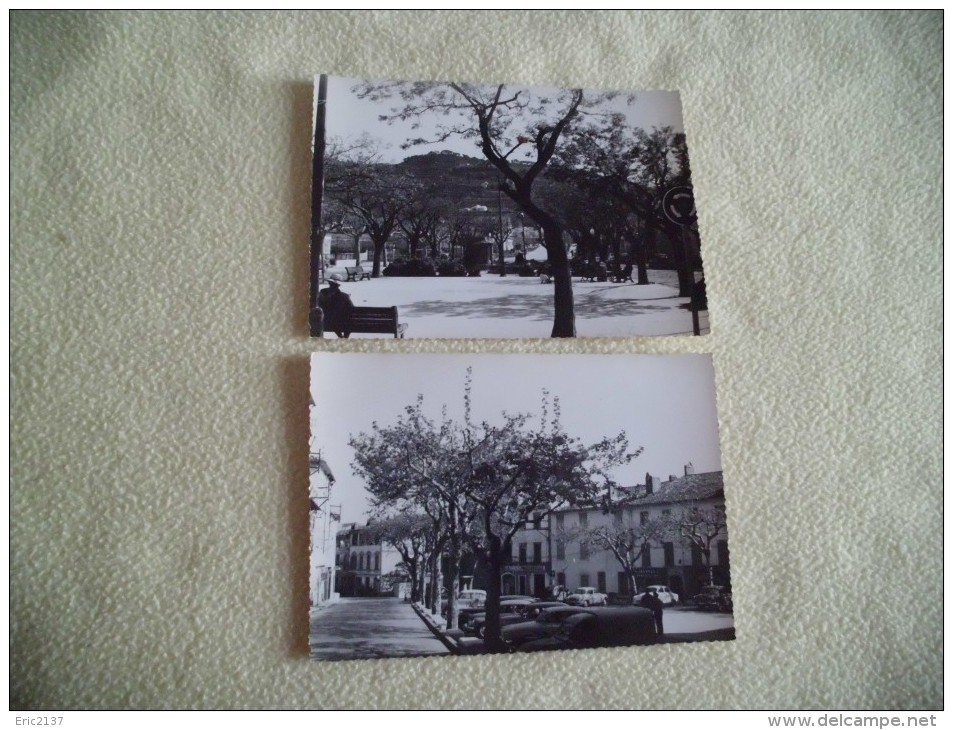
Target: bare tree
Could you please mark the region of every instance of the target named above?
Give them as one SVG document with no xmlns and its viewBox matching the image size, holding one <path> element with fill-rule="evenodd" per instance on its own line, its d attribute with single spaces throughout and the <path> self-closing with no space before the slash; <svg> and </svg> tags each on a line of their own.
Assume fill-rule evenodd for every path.
<svg viewBox="0 0 953 730">
<path fill-rule="evenodd" d="M 675 512 L 668 518 L 667 527 L 671 534 L 680 538 L 690 545 L 696 547 L 702 556 L 709 575 L 709 584 L 714 584 L 714 575 L 711 560 L 711 551 L 713 546 L 720 537 L 727 536 L 727 524 L 724 508 L 719 506 L 700 506 L 691 504 Z"/>
<path fill-rule="evenodd" d="M 385 245 L 397 227 L 403 213 L 411 204 L 418 184 L 413 178 L 377 161 L 378 154 L 369 141 L 363 140 L 348 148 L 327 152 L 325 163 L 325 196 L 360 222 L 360 227 L 370 238 L 374 247 L 372 277 L 377 278 L 381 273 L 381 263 Z"/>
<path fill-rule="evenodd" d="M 586 540 L 604 550 L 611 552 L 622 568 L 629 583 L 630 590 L 633 595 L 638 592 L 635 577 L 636 568 L 647 550 L 655 543 L 661 543 L 668 535 L 669 527 L 662 519 L 650 519 L 644 522 L 637 523 L 626 521 L 623 512 L 615 511 L 611 522 L 581 530 L 577 529 L 572 534 L 574 539 Z"/>
</svg>

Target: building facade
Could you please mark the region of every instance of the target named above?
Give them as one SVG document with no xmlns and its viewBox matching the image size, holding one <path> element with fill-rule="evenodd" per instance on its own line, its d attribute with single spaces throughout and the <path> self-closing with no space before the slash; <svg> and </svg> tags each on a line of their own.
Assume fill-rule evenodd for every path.
<svg viewBox="0 0 953 730">
<path fill-rule="evenodd" d="M 310 602 L 313 607 L 333 601 L 337 597 L 334 591 L 335 559 L 335 540 L 336 526 L 340 519 L 340 508 L 336 509 L 330 504 L 332 488 L 335 478 L 327 462 L 318 454 L 312 453 L 310 457 L 310 482 L 309 487 L 311 548 L 310 553 Z"/>
<path fill-rule="evenodd" d="M 649 585 L 664 584 L 684 598 L 689 598 L 711 582 L 730 586 L 730 573 L 727 529 L 724 523 L 724 493 L 722 471 L 697 474 L 689 463 L 681 476 L 670 475 L 666 481 L 647 473 L 645 484 L 617 489 L 602 507 L 573 508 L 560 510 L 529 522 L 516 533 L 512 542 L 512 562 L 503 570 L 502 591 L 530 595 L 552 594 L 555 587 L 561 586 L 568 590 L 589 586 L 620 600 L 632 594 L 634 584 L 639 592 Z M 606 538 L 627 539 L 638 548 L 627 568 L 605 544 Z"/>
<path fill-rule="evenodd" d="M 336 589 L 341 596 L 368 596 L 395 595 L 395 582 L 392 576 L 401 560 L 399 553 L 390 546 L 382 543 L 373 522 L 363 525 L 352 523 L 343 524 L 337 534 L 335 562 L 336 568 Z"/>
</svg>

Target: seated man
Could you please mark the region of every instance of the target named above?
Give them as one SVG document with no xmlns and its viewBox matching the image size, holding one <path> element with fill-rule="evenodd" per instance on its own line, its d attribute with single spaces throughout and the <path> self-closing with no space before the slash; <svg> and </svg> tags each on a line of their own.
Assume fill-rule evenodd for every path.
<svg viewBox="0 0 953 730">
<path fill-rule="evenodd" d="M 349 295 L 340 290 L 340 283 L 335 280 L 328 280 L 329 286 L 319 292 L 317 303 L 324 315 L 324 329 L 334 331 L 339 338 L 348 338 L 350 334 L 350 320 L 354 307 Z"/>
</svg>

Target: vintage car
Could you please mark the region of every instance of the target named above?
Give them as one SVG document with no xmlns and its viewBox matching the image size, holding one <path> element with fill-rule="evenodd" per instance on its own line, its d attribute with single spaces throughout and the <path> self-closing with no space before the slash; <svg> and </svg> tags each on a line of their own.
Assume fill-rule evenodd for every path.
<svg viewBox="0 0 953 730">
<path fill-rule="evenodd" d="M 593 606 L 597 605 L 604 606 L 608 604 L 608 598 L 606 594 L 598 592 L 593 587 L 582 587 L 574 589 L 572 593 L 568 594 L 564 599 L 567 604 L 583 606 Z"/>
<path fill-rule="evenodd" d="M 658 638 L 653 612 L 648 609 L 639 607 L 623 607 L 621 608 L 599 608 L 589 609 L 567 617 L 560 622 L 556 630 L 548 637 L 525 642 L 518 647 L 519 651 L 539 651 L 634 645 L 655 643 Z"/>
<path fill-rule="evenodd" d="M 500 605 L 500 612 L 501 622 L 515 623 L 523 620 L 523 612 L 526 607 L 535 603 L 535 599 L 527 597 L 501 600 Z M 486 605 L 481 608 L 470 610 L 459 615 L 458 626 L 466 634 L 477 636 L 482 636 L 477 625 L 481 626 L 485 623 L 486 615 Z"/>
<path fill-rule="evenodd" d="M 731 593 L 723 586 L 712 585 L 705 587 L 695 595 L 692 602 L 695 607 L 701 610 L 732 612 L 733 606 Z"/>
<path fill-rule="evenodd" d="M 564 605 L 560 605 L 543 610 L 532 620 L 504 626 L 501 633 L 503 641 L 512 648 L 517 647 L 526 642 L 550 636 L 558 630 L 560 623 L 570 616 L 591 610 L 583 607 Z"/>
<path fill-rule="evenodd" d="M 632 601 L 633 605 L 640 605 L 642 599 L 648 591 L 654 590 L 663 605 L 668 606 L 672 606 L 677 605 L 679 598 L 678 594 L 672 592 L 668 586 L 662 585 L 649 585 L 645 592 L 639 593 L 634 596 Z"/>
<path fill-rule="evenodd" d="M 565 603 L 556 601 L 535 601 L 525 604 L 516 604 L 511 609 L 505 610 L 501 603 L 500 625 L 502 627 L 533 620 L 545 609 L 556 607 L 565 606 Z M 475 615 L 470 624 L 470 633 L 483 638 L 485 630 L 486 618 L 485 613 Z"/>
</svg>

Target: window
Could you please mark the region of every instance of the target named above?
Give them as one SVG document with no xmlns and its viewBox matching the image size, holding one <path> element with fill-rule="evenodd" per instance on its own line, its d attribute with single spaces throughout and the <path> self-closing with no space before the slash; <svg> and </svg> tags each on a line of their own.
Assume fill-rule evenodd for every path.
<svg viewBox="0 0 953 730">
<path fill-rule="evenodd" d="M 693 543 L 691 544 L 692 566 L 697 567 L 703 564 L 702 558 L 702 554 L 701 550 L 697 544 Z"/>
<path fill-rule="evenodd" d="M 647 567 L 651 567 L 651 547 L 647 544 L 643 544 L 641 554 L 641 565 L 643 568 Z"/>
<path fill-rule="evenodd" d="M 597 573 L 597 588 L 598 592 L 603 593 L 607 593 L 606 573 L 601 571 Z"/>
<path fill-rule="evenodd" d="M 557 530 L 562 530 L 564 527 L 564 514 L 556 514 L 556 526 Z"/>
<path fill-rule="evenodd" d="M 586 528 L 588 523 L 588 514 L 584 512 L 579 512 L 579 524 L 580 528 Z"/>
<path fill-rule="evenodd" d="M 352 571 L 357 569 L 357 555 L 355 554 L 351 554 L 350 557 L 350 568 Z"/>
<path fill-rule="evenodd" d="M 542 542 L 537 542 L 533 544 L 533 563 L 542 563 Z"/>
<path fill-rule="evenodd" d="M 625 595 L 629 595 L 630 591 L 629 582 L 625 571 L 620 571 L 617 575 L 617 579 L 618 593 Z"/>
<path fill-rule="evenodd" d="M 566 583 L 566 578 L 565 573 L 559 572 L 556 576 L 557 585 L 560 585 L 565 587 Z"/>
<path fill-rule="evenodd" d="M 589 573 L 581 573 L 579 581 L 579 587 L 589 587 Z"/>
<path fill-rule="evenodd" d="M 565 542 L 561 540 L 556 540 L 556 560 L 565 560 Z"/>
<path fill-rule="evenodd" d="M 358 562 L 358 569 L 360 570 L 364 570 L 364 563 L 365 557 L 364 553 L 360 553 L 359 555 Z"/>
<path fill-rule="evenodd" d="M 380 553 L 375 553 L 374 556 L 374 568 L 375 570 L 379 570 L 380 566 Z"/>
<path fill-rule="evenodd" d="M 542 516 L 538 514 L 534 514 L 532 521 L 532 528 L 536 530 L 541 529 Z"/>
<path fill-rule="evenodd" d="M 662 517 L 666 519 L 670 517 L 672 511 L 668 510 L 663 510 L 662 513 Z"/>
<path fill-rule="evenodd" d="M 585 560 L 589 558 L 589 546 L 587 541 L 584 540 L 580 542 L 579 551 L 579 555 L 581 560 Z"/>
<path fill-rule="evenodd" d="M 521 565 L 527 562 L 527 543 L 519 543 L 519 554 L 518 561 Z"/>
<path fill-rule="evenodd" d="M 674 556 L 674 544 L 671 542 L 663 542 L 664 562 L 665 567 L 671 567 L 675 565 Z"/>
<path fill-rule="evenodd" d="M 640 525 L 644 525 L 648 522 L 649 516 L 649 512 L 643 510 L 640 514 L 639 521 Z"/>
<path fill-rule="evenodd" d="M 615 512 L 613 516 L 614 524 L 616 528 L 621 528 L 623 524 L 623 513 L 620 509 L 619 511 Z"/>
</svg>

